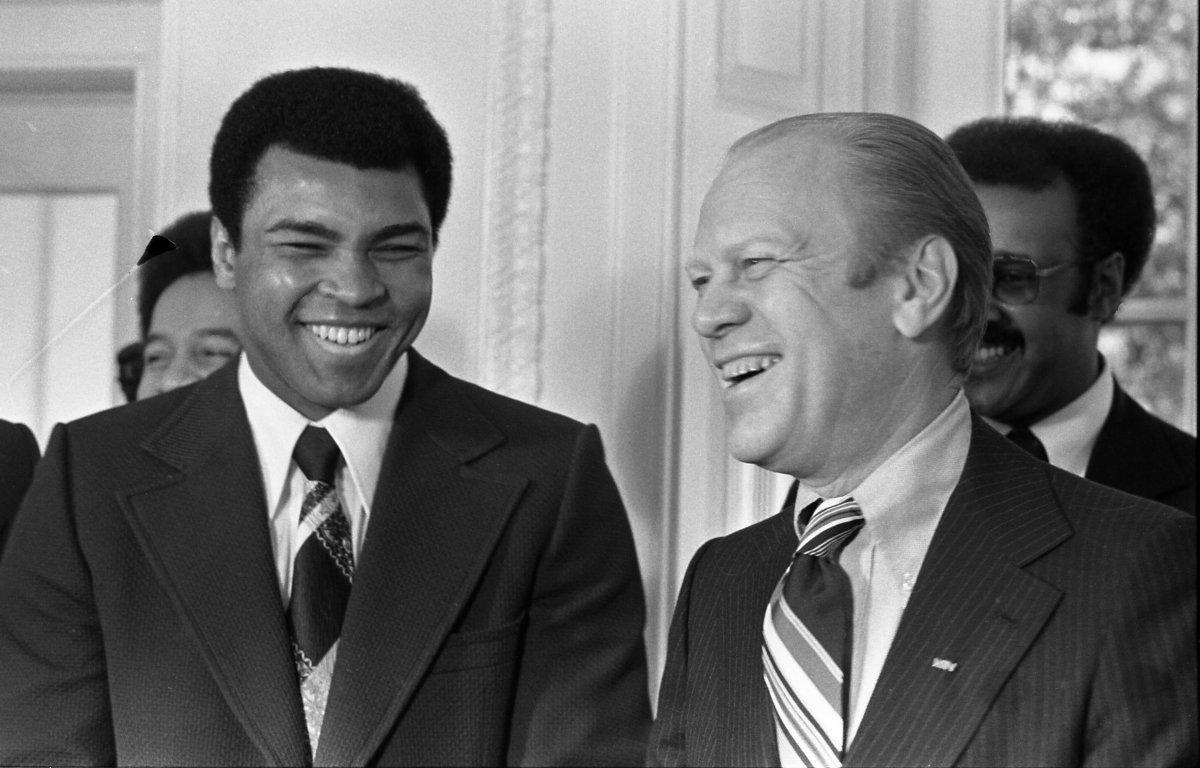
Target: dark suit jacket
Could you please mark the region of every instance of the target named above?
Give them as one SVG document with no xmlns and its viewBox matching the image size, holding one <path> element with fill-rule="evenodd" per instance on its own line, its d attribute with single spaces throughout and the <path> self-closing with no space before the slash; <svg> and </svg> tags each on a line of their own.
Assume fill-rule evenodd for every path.
<svg viewBox="0 0 1200 768">
<path fill-rule="evenodd" d="M 845 765 L 944 766 L 1195 765 L 1197 760 L 1195 517 L 1097 485 L 1036 461 L 976 419 L 965 469 L 943 515 Z M 797 544 L 791 519 L 778 515 L 701 547 L 689 567 L 676 608 L 651 749 L 651 762 L 672 765 L 779 765 L 771 705 L 762 677 L 761 632 L 764 609 Z M 935 657 L 958 663 L 951 673 L 931 665 Z"/>
<path fill-rule="evenodd" d="M 0 420 L 0 555 L 3 554 L 6 538 L 13 519 L 31 481 L 34 469 L 40 455 L 36 440 L 27 426 Z"/>
<path fill-rule="evenodd" d="M 630 529 L 594 428 L 500 396 L 453 378 L 415 354 L 387 450 L 345 619 L 316 764 L 477 764 L 641 761 L 649 721 L 643 631 L 644 603 Z M 68 763 L 199 764 L 302 764 L 309 761 L 304 721 L 272 555 L 259 464 L 236 382 L 235 364 L 192 386 L 57 427 L 12 533 L 12 549 L 0 569 L 0 764 Z"/>
<path fill-rule="evenodd" d="M 1196 439 L 1148 412 L 1117 385 L 1110 411 L 1100 432 L 1085 474 L 1087 479 L 1145 498 L 1149 498 L 1195 515 L 1197 499 L 1196 474 Z"/>
</svg>

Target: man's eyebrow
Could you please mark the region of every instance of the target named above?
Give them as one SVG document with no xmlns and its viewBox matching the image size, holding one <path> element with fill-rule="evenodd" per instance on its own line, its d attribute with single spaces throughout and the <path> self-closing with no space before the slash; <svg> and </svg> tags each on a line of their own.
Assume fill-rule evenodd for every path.
<svg viewBox="0 0 1200 768">
<path fill-rule="evenodd" d="M 159 333 L 149 333 L 143 340 L 143 352 L 145 347 L 155 342 L 160 342 L 166 344 L 170 344 L 170 340 L 163 334 Z"/>
<path fill-rule="evenodd" d="M 194 330 L 191 335 L 210 337 L 215 336 L 227 339 L 240 345 L 240 341 L 237 336 L 230 328 L 224 327 L 208 327 Z M 154 342 L 159 342 L 170 345 L 172 343 L 169 337 L 161 333 L 151 333 L 146 336 L 143 342 L 144 347 Z"/>
<path fill-rule="evenodd" d="M 418 235 L 429 236 L 428 228 L 421 223 L 413 221 L 385 226 L 373 235 L 373 241 L 378 242 L 397 237 L 402 237 L 412 235 Z"/>
<path fill-rule="evenodd" d="M 277 221 L 265 230 L 267 234 L 280 233 L 289 233 L 309 235 L 333 242 L 339 242 L 343 239 L 341 233 L 319 222 L 308 220 L 301 220 L 285 218 Z M 425 225 L 419 222 L 413 221 L 388 225 L 372 235 L 372 241 L 379 242 L 395 237 L 407 236 L 416 234 L 428 237 L 429 231 Z"/>
<path fill-rule="evenodd" d="M 193 333 L 196 335 L 223 337 L 240 345 L 240 341 L 234 332 L 230 329 L 226 327 L 211 327 L 198 329 Z"/>
<path fill-rule="evenodd" d="M 268 234 L 283 232 L 310 235 L 337 242 L 341 237 L 337 231 L 321 223 L 309 220 L 301 220 L 285 218 L 277 221 L 264 231 Z"/>
<path fill-rule="evenodd" d="M 1027 259 L 1032 260 L 1029 254 L 1001 249 L 997 249 L 993 251 L 993 259 L 1005 260 L 1020 259 Z"/>
</svg>

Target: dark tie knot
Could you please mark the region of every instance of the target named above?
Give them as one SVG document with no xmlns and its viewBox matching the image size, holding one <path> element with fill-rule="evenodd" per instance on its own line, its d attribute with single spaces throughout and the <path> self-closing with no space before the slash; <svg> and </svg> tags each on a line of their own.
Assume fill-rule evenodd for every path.
<svg viewBox="0 0 1200 768">
<path fill-rule="evenodd" d="M 839 553 L 857 534 L 865 522 L 861 507 L 850 496 L 839 499 L 815 501 L 801 513 L 801 519 L 809 517 L 799 541 L 798 554 L 820 557 L 836 558 Z"/>
<path fill-rule="evenodd" d="M 1044 446 L 1037 436 L 1027 427 L 1022 426 L 1013 429 L 1005 436 L 1011 441 L 1035 457 L 1043 461 L 1048 461 L 1048 456 Z"/>
<path fill-rule="evenodd" d="M 294 459 L 308 480 L 324 482 L 329 485 L 334 485 L 337 463 L 341 453 L 337 445 L 325 428 L 310 425 L 305 428 L 297 442 L 293 454 Z"/>
</svg>

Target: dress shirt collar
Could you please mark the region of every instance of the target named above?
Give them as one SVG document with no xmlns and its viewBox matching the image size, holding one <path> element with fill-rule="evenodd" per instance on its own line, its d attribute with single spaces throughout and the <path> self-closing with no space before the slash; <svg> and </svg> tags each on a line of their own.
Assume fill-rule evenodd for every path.
<svg viewBox="0 0 1200 768">
<path fill-rule="evenodd" d="M 1079 476 L 1084 476 L 1096 441 L 1111 408 L 1116 384 L 1105 359 L 1101 356 L 1101 370 L 1095 381 L 1082 394 L 1062 408 L 1029 427 L 1046 449 L 1049 463 Z M 1007 434 L 1013 426 L 984 417 L 985 422 L 1003 434 Z"/>
<path fill-rule="evenodd" d="M 942 513 L 961 475 L 970 442 L 970 410 L 963 392 L 959 391 L 947 407 L 922 430 L 885 461 L 849 494 L 861 507 L 865 520 L 863 528 L 847 549 L 875 544 L 893 552 L 893 561 L 913 568 L 912 559 L 919 565 Z M 801 487 L 799 497 L 812 498 L 816 494 Z M 796 525 L 799 537 L 799 513 L 802 509 L 798 503 Z"/>
<path fill-rule="evenodd" d="M 292 452 L 301 432 L 310 423 L 326 428 L 340 449 L 348 472 L 365 509 L 369 510 L 380 475 L 383 456 L 406 379 L 408 366 L 407 354 L 401 356 L 375 394 L 363 403 L 334 411 L 317 422 L 311 422 L 272 392 L 255 374 L 243 352 L 239 362 L 238 381 L 260 460 L 269 509 L 273 509 L 283 493 L 290 469 Z"/>
</svg>

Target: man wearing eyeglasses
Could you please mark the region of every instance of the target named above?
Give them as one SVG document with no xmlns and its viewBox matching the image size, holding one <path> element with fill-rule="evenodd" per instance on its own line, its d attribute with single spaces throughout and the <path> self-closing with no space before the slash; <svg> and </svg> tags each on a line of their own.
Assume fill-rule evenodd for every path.
<svg viewBox="0 0 1200 768">
<path fill-rule="evenodd" d="M 1140 276 L 1154 239 L 1155 213 L 1150 177 L 1143 161 L 1126 142 L 1084 125 L 1023 118 L 986 118 L 961 127 L 946 138 L 975 185 L 987 217 L 994 248 L 994 283 L 985 335 L 972 364 L 966 390 L 971 405 L 995 427 L 1039 458 L 1091 480 L 1195 514 L 1196 502 L 1196 439 L 1147 412 L 1117 384 L 1097 346 L 1101 326 L 1111 319 Z"/>
</svg>

